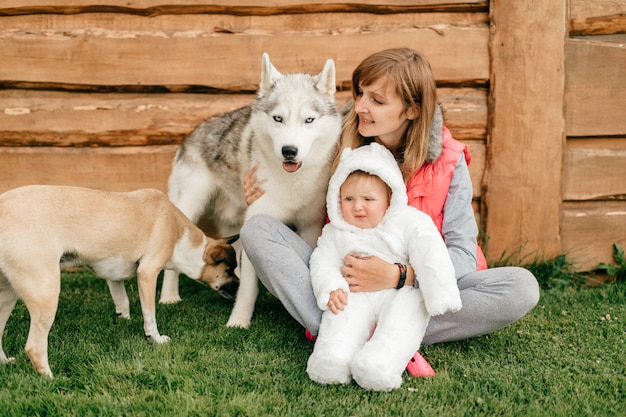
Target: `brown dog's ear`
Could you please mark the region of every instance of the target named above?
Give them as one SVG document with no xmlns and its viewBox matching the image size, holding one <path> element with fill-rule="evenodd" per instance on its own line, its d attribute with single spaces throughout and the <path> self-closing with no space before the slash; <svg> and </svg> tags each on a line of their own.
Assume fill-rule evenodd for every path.
<svg viewBox="0 0 626 417">
<path fill-rule="evenodd" d="M 204 262 L 207 264 L 217 264 L 224 261 L 227 265 L 237 265 L 236 258 L 235 250 L 230 244 L 226 244 L 222 243 L 218 240 L 213 245 L 209 244 L 205 249 L 204 256 Z"/>
</svg>

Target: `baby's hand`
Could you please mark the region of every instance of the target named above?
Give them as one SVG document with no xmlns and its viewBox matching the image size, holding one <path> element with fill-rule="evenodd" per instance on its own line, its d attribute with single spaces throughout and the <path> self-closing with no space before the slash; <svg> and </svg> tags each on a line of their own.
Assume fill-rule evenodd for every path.
<svg viewBox="0 0 626 417">
<path fill-rule="evenodd" d="M 348 305 L 348 293 L 341 289 L 336 290 L 331 292 L 329 300 L 327 304 L 330 310 L 334 314 L 338 314 L 339 312 L 344 310 L 344 306 Z"/>
</svg>

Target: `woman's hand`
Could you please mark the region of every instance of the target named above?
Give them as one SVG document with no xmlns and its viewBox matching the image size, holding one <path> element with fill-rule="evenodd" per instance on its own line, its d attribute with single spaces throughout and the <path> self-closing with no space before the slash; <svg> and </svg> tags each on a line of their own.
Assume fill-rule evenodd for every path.
<svg viewBox="0 0 626 417">
<path fill-rule="evenodd" d="M 327 304 L 330 310 L 334 314 L 338 314 L 339 312 L 344 310 L 344 306 L 348 305 L 348 295 L 343 289 L 338 289 L 331 292 L 329 300 Z"/>
<path fill-rule="evenodd" d="M 249 206 L 254 202 L 260 198 L 264 193 L 261 187 L 265 182 L 265 180 L 261 181 L 257 181 L 256 172 L 258 169 L 258 165 L 255 165 L 245 176 L 243 180 L 244 193 L 245 197 L 246 203 Z"/>
<path fill-rule="evenodd" d="M 389 263 L 375 256 L 359 257 L 348 255 L 344 259 L 344 265 L 341 271 L 348 283 L 352 292 L 367 292 L 376 291 L 389 288 L 394 288 L 397 283 L 399 272 L 397 266 Z"/>
<path fill-rule="evenodd" d="M 344 259 L 344 264 L 341 270 L 343 275 L 350 287 L 351 292 L 368 292 L 377 291 L 390 288 L 396 288 L 399 278 L 400 272 L 398 266 L 392 263 L 389 263 L 375 256 L 359 257 L 351 255 L 347 255 Z M 414 282 L 414 275 L 413 270 L 410 265 L 407 265 L 407 278 L 405 284 L 407 286 L 412 286 Z"/>
</svg>

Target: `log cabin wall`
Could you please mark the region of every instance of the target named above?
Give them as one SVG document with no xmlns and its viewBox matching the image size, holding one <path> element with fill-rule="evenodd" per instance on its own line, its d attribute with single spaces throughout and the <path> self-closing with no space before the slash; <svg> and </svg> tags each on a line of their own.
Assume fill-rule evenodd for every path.
<svg viewBox="0 0 626 417">
<path fill-rule="evenodd" d="M 595 267 L 599 261 L 613 263 L 613 243 L 617 243 L 626 249 L 626 0 L 571 0 L 569 6 L 569 35 L 566 42 L 565 128 L 566 140 L 563 150 L 562 190 L 561 241 L 562 250 L 569 252 L 583 270 Z"/>
<path fill-rule="evenodd" d="M 271 3 L 259 0 L 4 0 L 0 5 L 0 191 L 31 183 L 78 185 L 120 192 L 149 186 L 165 191 L 175 149 L 198 123 L 210 116 L 251 103 L 259 82 L 261 54 L 266 51 L 281 72 L 319 72 L 326 58 L 335 59 L 339 104 L 348 100 L 351 70 L 368 54 L 387 47 L 410 46 L 423 52 L 432 63 L 447 124 L 454 136 L 469 145 L 473 158 L 470 171 L 474 185 L 475 208 L 490 261 L 497 260 L 502 253 L 517 252 L 553 256 L 567 251 L 575 255 L 583 269 L 611 260 L 613 242 L 626 245 L 626 213 L 625 20 L 625 1 L 563 0 L 537 5 L 533 11 L 509 1 L 374 0 L 355 2 L 280 0 Z"/>
</svg>

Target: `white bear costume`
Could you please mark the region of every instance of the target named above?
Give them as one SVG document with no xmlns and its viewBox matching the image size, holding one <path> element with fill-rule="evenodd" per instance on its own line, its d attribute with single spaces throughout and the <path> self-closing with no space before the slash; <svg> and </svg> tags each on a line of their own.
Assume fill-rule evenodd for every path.
<svg viewBox="0 0 626 417">
<path fill-rule="evenodd" d="M 335 172 L 330 181 L 327 196 L 327 208 L 330 221 L 324 228 L 310 259 L 311 280 L 319 308 L 324 311 L 317 339 L 307 365 L 307 373 L 312 380 L 322 384 L 349 383 L 353 378 L 364 389 L 388 391 L 400 387 L 405 367 L 419 347 L 431 316 L 461 310 L 461 301 L 453 266 L 443 239 L 429 216 L 413 207 L 407 205 L 406 188 L 396 160 L 384 146 L 373 143 L 356 149 L 345 149 Z M 374 228 L 362 229 L 347 223 L 343 217 L 340 205 L 340 187 L 351 172 L 358 170 L 365 171 L 382 179 L 392 190 L 390 205 L 380 223 Z M 373 255 L 392 263 L 410 264 L 415 272 L 416 286 L 372 292 L 350 293 L 349 286 L 340 271 L 346 254 Z M 344 310 L 335 315 L 328 310 L 329 293 L 341 288 L 348 294 L 348 302 Z"/>
</svg>

